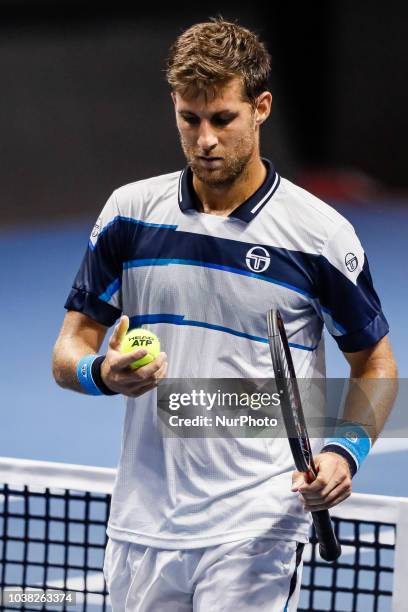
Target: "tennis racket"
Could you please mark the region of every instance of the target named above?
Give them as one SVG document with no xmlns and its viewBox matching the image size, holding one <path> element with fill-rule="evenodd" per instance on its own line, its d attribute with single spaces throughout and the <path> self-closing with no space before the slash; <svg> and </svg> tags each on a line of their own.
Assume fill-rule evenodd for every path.
<svg viewBox="0 0 408 612">
<path fill-rule="evenodd" d="M 312 482 L 317 476 L 317 471 L 315 467 L 302 407 L 300 394 L 290 350 L 282 318 L 278 310 L 272 309 L 267 314 L 267 320 L 268 336 L 277 389 L 280 395 L 280 401 L 283 419 L 295 465 L 298 471 L 305 473 L 308 481 Z M 319 545 L 320 556 L 326 561 L 333 562 L 341 555 L 341 547 L 334 532 L 329 513 L 327 510 L 312 512 L 312 517 Z"/>
</svg>

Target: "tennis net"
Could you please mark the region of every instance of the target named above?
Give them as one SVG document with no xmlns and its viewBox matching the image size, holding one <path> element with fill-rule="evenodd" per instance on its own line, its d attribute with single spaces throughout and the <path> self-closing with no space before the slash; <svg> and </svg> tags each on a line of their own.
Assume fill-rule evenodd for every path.
<svg viewBox="0 0 408 612">
<path fill-rule="evenodd" d="M 4 458 L 0 458 L 0 589 L 21 592 L 25 589 L 59 590 L 74 593 L 76 598 L 75 606 L 68 601 L 58 604 L 20 601 L 19 605 L 0 604 L 0 610 L 33 610 L 91 612 L 111 610 L 102 571 L 110 498 L 116 470 L 81 466 Z M 407 609 L 405 603 L 408 599 L 408 499 L 404 498 L 354 494 L 351 498 L 332 511 L 336 531 L 343 548 L 343 555 L 334 565 L 328 565 L 319 558 L 314 536 L 305 550 L 302 588 L 299 611 L 316 611 L 399 612 Z"/>
</svg>

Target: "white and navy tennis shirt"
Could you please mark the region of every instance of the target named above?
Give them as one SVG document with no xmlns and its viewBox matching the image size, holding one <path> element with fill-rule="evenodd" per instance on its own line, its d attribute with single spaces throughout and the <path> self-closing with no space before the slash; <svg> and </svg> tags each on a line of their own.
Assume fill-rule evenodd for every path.
<svg viewBox="0 0 408 612">
<path fill-rule="evenodd" d="M 342 351 L 355 352 L 375 345 L 389 330 L 373 286 L 365 253 L 350 223 L 325 203 L 280 176 L 266 159 L 267 177 L 256 193 L 226 217 L 199 212 L 190 169 L 135 182 L 117 189 L 109 198 L 91 234 L 89 245 L 65 307 L 85 314 L 104 325 L 111 326 L 121 314 L 128 314 L 132 327 L 146 326 L 157 334 L 168 356 L 169 378 L 267 378 L 272 375 L 265 314 L 271 307 L 279 307 L 285 322 L 297 374 L 301 377 L 319 378 L 325 376 L 323 330 L 325 324 Z M 187 548 L 207 546 L 259 535 L 307 541 L 309 521 L 290 486 L 293 463 L 287 440 L 263 438 L 163 438 L 158 427 L 155 390 L 135 399 L 127 399 L 121 458 L 114 492 L 108 530 L 110 537 L 165 548 Z"/>
</svg>

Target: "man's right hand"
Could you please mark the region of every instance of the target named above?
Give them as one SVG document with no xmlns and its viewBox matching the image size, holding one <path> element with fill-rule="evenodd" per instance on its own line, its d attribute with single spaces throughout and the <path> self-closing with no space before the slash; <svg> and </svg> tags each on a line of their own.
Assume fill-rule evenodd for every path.
<svg viewBox="0 0 408 612">
<path fill-rule="evenodd" d="M 113 333 L 109 341 L 109 347 L 101 367 L 101 375 L 104 382 L 107 386 L 111 390 L 129 397 L 137 397 L 151 390 L 157 386 L 159 380 L 166 376 L 167 368 L 167 353 L 161 352 L 156 359 L 150 363 L 137 369 L 132 369 L 129 367 L 132 362 L 145 356 L 148 352 L 144 349 L 139 349 L 125 354 L 121 352 L 120 346 L 123 338 L 127 332 L 129 327 L 129 318 L 126 315 L 122 316 Z"/>
</svg>

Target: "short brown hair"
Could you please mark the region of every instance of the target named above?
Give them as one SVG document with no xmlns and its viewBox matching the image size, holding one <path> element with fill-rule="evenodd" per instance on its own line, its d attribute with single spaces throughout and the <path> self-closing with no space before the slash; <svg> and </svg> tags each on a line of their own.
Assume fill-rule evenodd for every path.
<svg viewBox="0 0 408 612">
<path fill-rule="evenodd" d="M 234 23 L 229 22 L 217 17 L 208 22 L 195 24 L 181 34 L 176 40 L 170 49 L 167 65 L 167 80 L 173 90 L 184 96 L 196 96 L 202 92 L 214 98 L 222 87 L 235 76 L 242 79 L 244 97 L 252 104 L 259 95 L 268 88 L 271 58 L 263 43 L 259 39 L 255 33 Z"/>
</svg>

